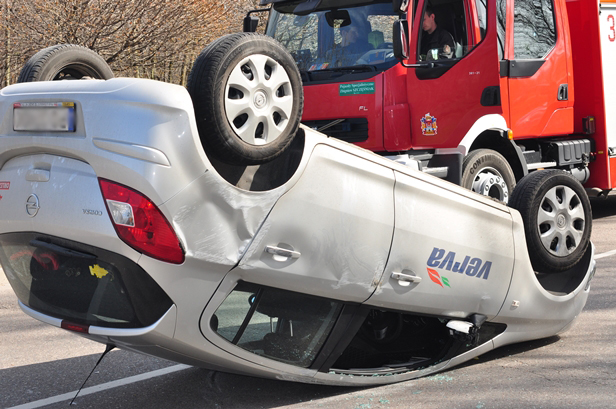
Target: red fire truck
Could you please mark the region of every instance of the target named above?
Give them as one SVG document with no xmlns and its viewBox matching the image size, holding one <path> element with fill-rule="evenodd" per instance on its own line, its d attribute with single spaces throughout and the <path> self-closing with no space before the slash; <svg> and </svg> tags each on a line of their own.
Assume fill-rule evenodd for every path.
<svg viewBox="0 0 616 409">
<path fill-rule="evenodd" d="M 262 0 L 262 5 L 271 4 L 266 32 L 287 47 L 298 65 L 304 85 L 305 104 L 302 122 L 331 136 L 345 140 L 452 181 L 480 193 L 506 201 L 516 181 L 532 170 L 544 168 L 560 168 L 570 172 L 588 187 L 604 193 L 616 186 L 616 77 L 609 72 L 616 59 L 616 0 L 357 0 Z M 254 29 L 255 18 L 249 14 L 245 20 L 245 30 Z M 445 37 L 447 44 L 438 44 Z"/>
</svg>

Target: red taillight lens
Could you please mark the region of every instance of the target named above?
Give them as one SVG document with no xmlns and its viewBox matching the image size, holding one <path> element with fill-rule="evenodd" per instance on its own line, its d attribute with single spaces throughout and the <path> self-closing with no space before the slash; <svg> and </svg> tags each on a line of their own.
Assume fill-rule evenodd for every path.
<svg viewBox="0 0 616 409">
<path fill-rule="evenodd" d="M 111 219 L 118 235 L 123 241 L 136 250 L 153 258 L 175 264 L 180 264 L 184 262 L 184 252 L 178 238 L 170 224 L 157 207 L 147 197 L 132 189 L 105 179 L 99 179 L 102 192 Z"/>
<path fill-rule="evenodd" d="M 62 319 L 61 324 L 61 328 L 64 329 L 81 333 L 88 334 L 89 332 L 89 325 L 84 325 L 72 323 Z"/>
</svg>

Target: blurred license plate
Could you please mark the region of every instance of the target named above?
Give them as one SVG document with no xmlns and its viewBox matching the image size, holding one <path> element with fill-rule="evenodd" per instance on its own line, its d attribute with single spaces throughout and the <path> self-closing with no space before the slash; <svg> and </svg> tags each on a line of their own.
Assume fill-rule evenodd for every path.
<svg viewBox="0 0 616 409">
<path fill-rule="evenodd" d="M 40 131 L 63 132 L 75 132 L 75 104 L 71 102 L 55 102 L 53 103 L 18 103 L 14 104 L 13 117 L 13 131 Z"/>
</svg>

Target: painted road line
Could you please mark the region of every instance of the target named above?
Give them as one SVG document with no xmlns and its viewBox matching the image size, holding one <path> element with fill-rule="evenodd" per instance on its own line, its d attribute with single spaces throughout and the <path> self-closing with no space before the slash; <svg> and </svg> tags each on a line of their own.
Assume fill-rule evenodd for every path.
<svg viewBox="0 0 616 409">
<path fill-rule="evenodd" d="M 616 254 L 616 250 L 611 250 L 613 251 L 610 251 L 596 255 L 594 257 L 595 260 L 611 256 Z"/>
<path fill-rule="evenodd" d="M 87 395 L 110 389 L 141 381 L 165 375 L 192 367 L 191 366 L 181 364 L 125 378 L 82 389 L 77 398 Z M 73 391 L 71 392 L 24 404 L 12 407 L 7 409 L 30 409 L 39 408 L 48 405 L 64 401 L 68 401 L 74 398 L 77 391 Z"/>
</svg>

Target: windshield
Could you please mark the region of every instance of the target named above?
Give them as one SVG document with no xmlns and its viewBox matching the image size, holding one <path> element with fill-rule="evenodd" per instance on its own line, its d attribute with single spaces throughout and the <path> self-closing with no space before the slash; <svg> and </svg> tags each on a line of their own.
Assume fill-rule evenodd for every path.
<svg viewBox="0 0 616 409">
<path fill-rule="evenodd" d="M 398 62 L 393 55 L 392 36 L 393 23 L 399 18 L 394 12 L 391 2 L 371 4 L 360 6 L 313 11 L 307 15 L 294 15 L 293 11 L 297 2 L 276 5 L 271 14 L 266 33 L 283 44 L 292 55 L 301 71 L 315 71 L 345 67 L 356 67 L 360 66 L 378 70 L 385 69 Z"/>
</svg>

